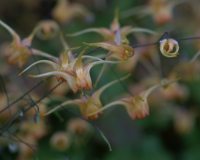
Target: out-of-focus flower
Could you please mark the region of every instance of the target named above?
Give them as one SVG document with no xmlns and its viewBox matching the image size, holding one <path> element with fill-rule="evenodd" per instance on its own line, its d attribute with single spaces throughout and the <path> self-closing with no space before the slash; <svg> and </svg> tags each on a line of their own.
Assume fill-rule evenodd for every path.
<svg viewBox="0 0 200 160">
<path fill-rule="evenodd" d="M 7 59 L 8 63 L 12 64 L 17 65 L 20 67 L 24 66 L 27 62 L 30 56 L 34 55 L 41 56 L 52 59 L 56 59 L 54 57 L 50 55 L 36 49 L 32 48 L 31 47 L 32 41 L 34 37 L 37 32 L 38 27 L 35 28 L 31 34 L 27 37 L 23 39 L 21 39 L 19 35 L 10 27 L 2 21 L 0 19 L 0 25 L 6 29 L 11 35 L 13 40 L 12 41 L 12 42 L 7 45 L 3 46 L 2 50 L 4 53 L 5 57 L 7 57 Z"/>
<path fill-rule="evenodd" d="M 52 14 L 53 18 L 59 22 L 60 23 L 66 23 L 70 21 L 75 18 L 80 17 L 82 17 L 86 19 L 87 20 L 92 20 L 93 18 L 93 14 L 86 9 L 85 7 L 80 4 L 75 3 L 71 3 L 67 0 L 58 0 L 57 4 L 53 10 L 52 9 Z"/>
<path fill-rule="evenodd" d="M 24 134 L 23 139 L 24 142 L 29 144 L 29 146 L 27 146 L 27 145 L 23 143 L 19 143 L 19 153 L 17 157 L 17 160 L 25 160 L 25 159 L 27 160 L 32 159 L 33 155 L 34 155 L 34 151 L 33 148 L 30 147 L 34 147 L 35 148 L 37 144 L 37 141 L 30 135 L 25 135 Z"/>
<path fill-rule="evenodd" d="M 39 23 L 36 27 L 34 31 L 37 36 L 42 39 L 49 39 L 53 37 L 58 34 L 58 33 L 60 29 L 58 25 L 55 21 L 51 20 L 44 20 L 40 22 Z"/>
<path fill-rule="evenodd" d="M 186 99 L 188 95 L 188 91 L 186 87 L 185 86 L 178 83 L 174 83 L 170 85 L 169 85 L 164 88 L 161 89 L 161 92 L 159 92 L 164 99 L 167 100 L 181 100 Z"/>
<path fill-rule="evenodd" d="M 68 149 L 70 147 L 71 141 L 70 143 L 71 139 L 70 136 L 65 132 L 59 131 L 61 132 L 57 132 L 53 134 L 50 140 L 50 143 L 53 148 L 60 151 L 64 151 Z"/>
<path fill-rule="evenodd" d="M 178 56 L 179 52 L 179 45 L 177 41 L 173 39 L 169 38 L 170 39 L 164 39 L 160 41 L 160 52 L 161 52 L 163 56 L 170 58 L 172 58 Z"/>
<path fill-rule="evenodd" d="M 88 122 L 79 118 L 74 118 L 70 120 L 67 125 L 67 131 L 68 131 L 73 134 L 78 135 L 82 135 L 87 133 L 90 132 L 91 128 L 91 127 Z"/>
<path fill-rule="evenodd" d="M 129 26 L 125 26 L 121 28 L 120 29 L 120 25 L 118 21 L 118 16 L 116 16 L 110 26 L 110 28 L 91 28 L 72 34 L 67 35 L 70 36 L 78 36 L 87 33 L 91 32 L 95 32 L 99 34 L 104 38 L 103 42 L 91 43 L 84 43 L 90 46 L 96 47 L 100 47 L 104 49 L 109 51 L 109 56 L 112 57 L 116 58 L 120 60 L 126 60 L 133 56 L 134 54 L 134 50 L 128 43 L 127 36 L 132 33 L 135 32 L 140 32 L 152 34 L 157 34 L 153 31 L 145 28 L 136 28 Z"/>
<path fill-rule="evenodd" d="M 129 17 L 135 15 L 142 16 L 140 17 L 147 15 L 151 15 L 156 23 L 160 25 L 165 24 L 169 22 L 173 19 L 173 11 L 174 7 L 182 3 L 187 2 L 184 0 L 171 1 L 167 0 L 150 0 L 149 4 L 148 4 L 144 6 L 140 6 L 132 8 L 123 13 L 123 18 Z"/>
<path fill-rule="evenodd" d="M 200 65 L 199 61 L 193 61 L 195 62 L 190 63 L 192 62 L 182 62 L 176 65 L 172 71 L 171 70 L 170 77 L 180 77 L 182 80 L 189 81 L 193 80 L 198 79 L 200 78 L 199 74 L 200 72 Z"/>
<path fill-rule="evenodd" d="M 25 136 L 26 135 L 31 135 L 35 140 L 39 140 L 41 138 L 45 135 L 46 135 L 47 131 L 47 127 L 44 121 L 42 120 L 38 122 L 38 123 L 26 121 L 22 122 L 22 124 L 20 126 L 20 133 L 19 133 L 21 137 Z"/>
<path fill-rule="evenodd" d="M 121 105 L 125 107 L 129 115 L 132 119 L 141 119 L 149 115 L 149 109 L 148 100 L 147 100 L 150 94 L 155 90 L 160 87 L 164 86 L 173 82 L 175 81 L 165 80 L 164 80 L 159 84 L 153 85 L 153 86 L 146 90 L 135 96 L 131 96 L 120 99 L 122 100 L 117 100 L 108 104 L 101 108 L 97 111 L 93 113 L 91 113 L 91 115 L 96 114 L 99 112 L 101 112 L 106 109 L 111 108 L 109 107 Z"/>
<path fill-rule="evenodd" d="M 103 37 L 103 41 L 109 42 L 124 43 L 128 43 L 128 41 L 127 36 L 132 33 L 137 32 L 139 32 L 151 34 L 155 35 L 157 33 L 149 29 L 145 28 L 140 28 L 129 26 L 120 27 L 119 20 L 118 21 L 118 17 L 117 13 L 110 25 L 110 28 L 103 28 L 105 27 L 99 28 L 91 28 L 80 31 L 75 33 L 69 34 L 66 35 L 72 37 L 76 36 L 80 36 L 80 35 L 92 32 L 96 33 Z"/>
<path fill-rule="evenodd" d="M 100 98 L 101 95 L 104 91 L 105 90 L 112 85 L 118 82 L 119 80 L 115 80 L 107 84 L 100 88 L 89 96 L 83 96 L 79 99 L 71 100 L 65 102 L 60 105 L 59 105 L 48 111 L 45 115 L 48 115 L 63 107 L 67 105 L 75 104 L 75 105 L 79 106 L 80 111 L 83 117 L 87 119 L 94 120 L 98 118 L 101 113 L 99 110 L 101 110 L 102 106 L 102 104 Z M 120 80 L 122 80 L 128 77 L 128 76 L 121 78 Z M 91 116 L 91 113 L 95 113 L 93 114 Z"/>
<path fill-rule="evenodd" d="M 183 109 L 177 109 L 176 111 L 175 109 L 174 118 L 174 126 L 176 131 L 181 134 L 186 134 L 190 132 L 191 132 L 192 128 L 193 130 L 194 122 L 194 114 L 189 111 L 187 111 Z"/>
<path fill-rule="evenodd" d="M 0 111 L 5 110 L 1 113 L 0 114 L 0 122 L 3 121 L 1 122 L 5 122 L 5 120 L 7 120 L 13 116 L 11 115 L 17 111 L 17 110 L 15 106 L 8 108 L 10 109 L 3 110 L 6 108 L 4 107 L 8 105 L 8 103 L 7 98 L 5 94 L 0 93 Z"/>
<path fill-rule="evenodd" d="M 22 40 L 21 39 L 17 33 L 15 31 L 2 21 L 0 19 L 0 25 L 6 29 L 11 35 L 13 39 L 11 43 L 9 45 L 5 46 L 4 51 L 4 55 L 7 57 L 8 63 L 13 64 L 15 64 L 21 67 L 26 63 L 31 54 L 31 52 L 29 48 L 32 42 L 32 38 L 31 36 L 26 38 Z"/>
</svg>

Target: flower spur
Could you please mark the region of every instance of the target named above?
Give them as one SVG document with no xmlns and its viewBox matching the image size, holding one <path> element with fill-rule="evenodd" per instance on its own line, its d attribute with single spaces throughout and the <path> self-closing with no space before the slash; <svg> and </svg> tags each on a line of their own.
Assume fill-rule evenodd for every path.
<svg viewBox="0 0 200 160">
<path fill-rule="evenodd" d="M 106 61 L 99 58 L 95 58 L 90 56 L 84 56 L 80 54 L 77 58 L 69 58 L 68 51 L 66 51 L 60 55 L 60 57 L 57 61 L 45 60 L 40 60 L 35 62 L 23 70 L 19 75 L 20 75 L 27 71 L 34 66 L 40 64 L 46 64 L 50 66 L 53 70 L 54 71 L 50 71 L 36 75 L 30 75 L 31 77 L 36 78 L 44 77 L 55 76 L 59 79 L 61 79 L 67 82 L 72 90 L 75 94 L 78 90 L 85 89 L 92 89 L 92 81 L 90 75 L 90 70 L 95 66 L 99 64 L 108 63 L 114 64 L 119 62 L 115 61 Z M 88 63 L 89 64 L 84 64 L 82 60 L 84 58 L 90 58 L 94 60 L 96 60 Z"/>
<path fill-rule="evenodd" d="M 101 112 L 98 111 L 102 108 L 102 104 L 100 98 L 102 94 L 106 89 L 112 85 L 113 85 L 118 82 L 126 79 L 130 76 L 128 75 L 124 77 L 118 80 L 118 79 L 113 81 L 109 83 L 108 83 L 94 92 L 90 95 L 88 96 L 84 95 L 79 99 L 69 100 L 59 105 L 48 111 L 45 115 L 46 116 L 51 114 L 62 107 L 69 105 L 75 104 L 75 105 L 79 106 L 80 111 L 84 118 L 92 120 L 97 119 L 101 113 Z M 96 112 L 95 113 L 97 114 L 90 114 L 92 113 Z"/>
<path fill-rule="evenodd" d="M 42 56 L 50 59 L 54 59 L 55 61 L 55 57 L 41 51 L 33 48 L 31 47 L 32 41 L 36 33 L 41 29 L 42 25 L 36 26 L 28 37 L 21 39 L 19 35 L 9 26 L 2 21 L 0 19 L 0 25 L 4 28 L 11 34 L 12 38 L 12 42 L 4 47 L 4 54 L 7 58 L 8 63 L 16 65 L 20 67 L 24 66 L 27 62 L 30 56 L 34 55 L 38 56 Z"/>
<path fill-rule="evenodd" d="M 95 112 L 92 113 L 87 116 L 90 116 L 95 115 L 102 112 L 107 109 L 111 107 L 120 105 L 124 106 L 127 112 L 131 119 L 142 119 L 147 116 L 149 115 L 149 111 L 148 98 L 150 94 L 158 88 L 164 86 L 166 86 L 172 83 L 178 81 L 176 80 L 164 80 L 160 82 L 162 83 L 156 84 L 154 85 L 146 90 L 145 90 L 139 94 L 135 96 L 131 96 L 125 97 L 119 100 L 114 101 L 106 105 Z"/>
</svg>

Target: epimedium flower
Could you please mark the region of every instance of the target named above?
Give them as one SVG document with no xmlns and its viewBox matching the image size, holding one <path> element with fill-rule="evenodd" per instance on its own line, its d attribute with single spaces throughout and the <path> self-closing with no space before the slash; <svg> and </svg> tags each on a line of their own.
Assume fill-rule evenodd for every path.
<svg viewBox="0 0 200 160">
<path fill-rule="evenodd" d="M 115 42 L 118 43 L 122 42 L 124 43 L 128 43 L 127 36 L 132 33 L 135 32 L 139 32 L 152 34 L 156 34 L 157 33 L 149 29 L 145 28 L 136 27 L 128 26 L 120 27 L 120 24 L 118 18 L 118 14 L 116 14 L 116 15 L 111 23 L 110 28 L 100 27 L 102 28 L 89 28 L 75 33 L 69 34 L 66 35 L 72 37 L 76 36 L 80 36 L 80 35 L 92 32 L 96 33 L 103 37 L 103 41 Z"/>
<path fill-rule="evenodd" d="M 2 21 L 0 19 L 0 25 L 6 29 L 11 35 L 13 39 L 11 43 L 7 46 L 5 48 L 4 53 L 7 58 L 9 64 L 15 64 L 21 67 L 25 64 L 28 58 L 30 57 L 31 53 L 30 49 L 29 48 L 31 44 L 32 38 L 33 37 L 29 37 L 22 40 L 21 39 L 17 33 L 15 31 Z"/>
<path fill-rule="evenodd" d="M 98 113 L 103 111 L 109 108 L 114 106 L 118 106 L 120 105 L 124 106 L 127 112 L 131 119 L 142 119 L 147 116 L 149 115 L 149 111 L 148 98 L 150 94 L 158 88 L 164 86 L 168 85 L 177 80 L 163 80 L 161 83 L 157 84 L 154 85 L 146 90 L 143 91 L 138 94 L 139 95 L 125 97 L 119 100 L 114 101 L 106 105 L 95 112 L 90 114 L 90 116 L 95 115 Z"/>
<path fill-rule="evenodd" d="M 95 47 L 100 47 L 108 51 L 109 52 L 107 56 L 107 58 L 114 58 L 118 60 L 126 61 L 127 60 L 134 55 L 134 50 L 130 45 L 124 44 L 119 44 L 119 45 L 115 43 L 107 42 L 98 42 L 96 43 L 86 43 L 87 45 Z"/>
<path fill-rule="evenodd" d="M 50 66 L 53 70 L 54 71 L 50 71 L 36 75 L 31 75 L 31 77 L 36 78 L 44 77 L 55 76 L 59 79 L 66 81 L 71 89 L 75 92 L 82 89 L 92 89 L 92 81 L 90 75 L 90 70 L 95 66 L 99 64 L 108 63 L 117 63 L 119 62 L 110 61 L 106 61 L 99 58 L 97 58 L 89 56 L 85 56 L 81 55 L 76 58 L 72 57 L 70 58 L 69 54 L 67 54 L 72 52 L 64 51 L 60 56 L 60 58 L 55 61 L 49 60 L 40 60 L 35 62 L 29 66 L 20 73 L 20 75 L 25 72 L 27 71 L 34 66 L 40 64 L 46 64 Z M 94 60 L 96 60 L 83 65 L 82 59 L 84 58 L 88 58 Z"/>
<path fill-rule="evenodd" d="M 175 39 L 169 38 L 165 39 L 164 39 L 160 41 L 160 52 L 161 52 L 163 56 L 170 58 L 173 58 L 178 56 L 179 54 L 179 45 L 178 43 Z"/>
<path fill-rule="evenodd" d="M 169 74 L 169 77 L 173 78 L 177 78 L 177 77 L 182 79 L 183 80 L 189 81 L 197 79 L 199 79 L 200 68 L 200 64 L 198 60 L 200 53 L 200 51 L 198 51 L 198 52 L 194 54 L 194 56 L 190 59 L 192 60 L 187 61 L 183 61 L 176 65 Z"/>
<path fill-rule="evenodd" d="M 60 29 L 58 25 L 55 21 L 51 20 L 44 20 L 40 21 L 34 31 L 37 36 L 42 39 L 50 39 L 54 37 L 59 33 Z"/>
<path fill-rule="evenodd" d="M 174 7 L 175 7 L 180 4 L 186 2 L 185 0 L 170 1 L 168 0 L 150 0 L 148 4 L 142 6 L 134 7 L 129 10 L 126 11 L 122 14 L 123 18 L 129 17 L 135 15 L 139 15 L 137 16 L 143 17 L 147 15 L 151 15 L 156 23 L 160 25 L 165 24 L 169 22 L 173 19 L 173 11 Z"/>
<path fill-rule="evenodd" d="M 106 89 L 112 85 L 113 85 L 119 81 L 119 80 L 115 80 L 107 84 L 100 88 L 90 95 L 88 96 L 84 95 L 80 98 L 79 99 L 69 100 L 59 105 L 48 111 L 45 115 L 46 116 L 51 114 L 57 110 L 65 106 L 74 104 L 78 106 L 81 113 L 83 117 L 87 119 L 94 120 L 98 118 L 100 116 L 101 112 L 101 111 L 102 105 L 100 98 L 102 94 Z M 125 79 L 129 77 L 129 75 L 119 79 L 121 80 L 120 81 Z"/>
<path fill-rule="evenodd" d="M 41 51 L 33 48 L 31 47 L 32 41 L 35 35 L 40 27 L 38 26 L 35 27 L 30 35 L 25 38 L 21 39 L 19 35 L 10 27 L 2 21 L 0 19 L 0 25 L 6 29 L 11 35 L 12 37 L 12 42 L 4 47 L 4 54 L 7 58 L 8 63 L 12 64 L 17 65 L 20 67 L 24 66 L 28 60 L 30 56 L 34 55 L 41 56 L 52 59 L 55 59 L 55 57 Z"/>
<path fill-rule="evenodd" d="M 109 52 L 108 57 L 117 58 L 115 59 L 122 60 L 127 60 L 134 55 L 134 50 L 128 43 L 127 37 L 130 33 L 135 32 L 141 32 L 153 34 L 157 34 L 155 32 L 148 29 L 142 28 L 134 28 L 130 26 L 127 26 L 120 28 L 120 25 L 118 20 L 118 16 L 115 16 L 115 17 L 112 23 L 111 24 L 110 28 L 92 28 L 88 29 L 72 34 L 68 35 L 71 36 L 77 36 L 86 33 L 91 32 L 95 32 L 101 35 L 104 39 L 105 40 L 101 42 L 91 43 L 84 43 L 89 46 L 90 46 L 103 48 Z"/>
<path fill-rule="evenodd" d="M 54 133 L 51 138 L 50 141 L 51 146 L 55 149 L 59 151 L 64 151 L 68 149 L 70 147 L 71 143 L 71 139 L 70 135 L 63 131 L 59 131 L 59 132 Z"/>
<path fill-rule="evenodd" d="M 55 7 L 52 11 L 52 15 L 54 19 L 58 21 L 60 23 L 66 23 L 70 21 L 75 18 L 80 17 L 86 18 L 86 20 L 92 20 L 93 18 L 93 14 L 86 9 L 83 5 L 76 3 L 71 3 L 67 0 L 58 0 L 58 1 Z"/>
</svg>

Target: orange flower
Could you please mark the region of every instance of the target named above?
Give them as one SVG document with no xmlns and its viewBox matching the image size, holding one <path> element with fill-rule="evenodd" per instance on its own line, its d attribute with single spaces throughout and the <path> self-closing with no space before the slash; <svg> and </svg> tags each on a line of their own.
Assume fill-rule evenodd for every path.
<svg viewBox="0 0 200 160">
<path fill-rule="evenodd" d="M 17 65 L 20 67 L 24 66 L 28 60 L 30 56 L 34 55 L 41 56 L 52 59 L 54 59 L 56 58 L 48 54 L 33 48 L 31 48 L 31 44 L 33 39 L 39 28 L 37 26 L 33 31 L 28 37 L 21 40 L 20 36 L 10 27 L 2 21 L 0 19 L 0 25 L 6 29 L 11 35 L 13 39 L 11 43 L 7 46 L 5 46 L 4 51 L 4 55 L 7 57 L 8 63 L 12 64 Z"/>
<path fill-rule="evenodd" d="M 162 0 L 150 0 L 150 3 L 148 5 L 135 7 L 128 10 L 122 14 L 122 17 L 125 18 L 135 15 L 137 15 L 141 17 L 148 15 L 151 15 L 156 23 L 160 25 L 165 24 L 172 20 L 173 16 L 173 8 L 178 5 L 187 1 L 183 0 L 174 1 Z"/>
<path fill-rule="evenodd" d="M 53 10 L 52 11 L 52 15 L 54 19 L 55 17 L 55 21 L 56 20 L 60 23 L 66 23 L 70 21 L 74 18 L 79 17 L 83 17 L 87 19 L 93 19 L 93 15 L 83 6 L 79 4 L 75 3 L 70 4 L 68 0 L 58 0 L 57 4 Z"/>
<path fill-rule="evenodd" d="M 17 33 L 15 31 L 2 21 L 0 19 L 0 25 L 6 29 L 11 35 L 13 39 L 11 45 L 10 43 L 8 47 L 7 45 L 4 51 L 4 55 L 8 58 L 7 59 L 10 64 L 15 64 L 21 67 L 26 63 L 28 58 L 30 57 L 31 53 L 30 49 L 29 48 L 31 44 L 32 38 L 33 37 L 29 37 L 22 40 L 21 39 Z"/>
<path fill-rule="evenodd" d="M 101 35 L 104 39 L 104 41 L 103 42 L 91 43 L 84 43 L 87 45 L 95 47 L 99 47 L 109 51 L 109 55 L 107 56 L 121 60 L 127 60 L 134 55 L 134 49 L 128 44 L 127 35 L 128 35 L 133 32 L 142 32 L 146 33 L 155 34 L 155 32 L 148 29 L 142 28 L 134 28 L 130 26 L 127 26 L 120 28 L 120 25 L 118 21 L 118 16 L 115 16 L 115 17 L 109 29 L 105 28 L 93 28 L 87 29 L 67 36 L 77 36 L 81 35 L 85 33 L 91 32 L 95 32 Z"/>
<path fill-rule="evenodd" d="M 152 34 L 156 34 L 157 33 L 149 29 L 129 26 L 120 27 L 120 25 L 118 20 L 118 16 L 117 13 L 113 20 L 110 26 L 110 28 L 103 28 L 105 27 L 99 28 L 91 28 L 80 31 L 75 33 L 69 34 L 66 35 L 72 37 L 81 35 L 87 33 L 93 32 L 97 33 L 102 36 L 104 41 L 109 42 L 114 42 L 118 44 L 123 43 L 128 43 L 127 36 L 132 33 L 135 32 L 139 32 Z"/>
<path fill-rule="evenodd" d="M 101 94 L 109 87 L 114 84 L 118 82 L 119 80 L 115 80 L 105 85 L 93 93 L 89 96 L 84 96 L 79 99 L 71 100 L 65 102 L 60 105 L 57 106 L 52 109 L 45 114 L 46 115 L 48 115 L 54 112 L 62 107 L 66 106 L 67 105 L 75 104 L 75 105 L 79 106 L 80 111 L 84 118 L 93 120 L 98 118 L 101 113 L 101 111 L 102 105 L 100 98 Z M 128 76 L 121 78 L 120 80 L 123 80 L 127 78 Z M 93 113 L 95 114 L 92 114 Z"/>
<path fill-rule="evenodd" d="M 95 112 L 90 114 L 90 116 L 95 115 L 100 112 L 109 108 L 113 106 L 116 106 L 121 105 L 125 107 L 127 111 L 127 112 L 132 119 L 141 119 L 149 115 L 149 109 L 148 100 L 147 100 L 149 96 L 153 91 L 162 86 L 167 85 L 177 80 L 170 81 L 166 80 L 167 81 L 163 81 L 159 84 L 157 84 L 144 91 L 139 94 L 135 96 L 126 97 L 116 101 L 110 103 L 101 108 Z"/>
<path fill-rule="evenodd" d="M 36 75 L 31 75 L 31 77 L 36 78 L 44 77 L 55 76 L 59 79 L 66 81 L 71 89 L 75 92 L 82 89 L 91 89 L 92 87 L 92 81 L 90 75 L 90 70 L 96 65 L 106 63 L 117 63 L 119 62 L 107 61 L 101 60 L 101 59 L 90 56 L 82 56 L 82 55 L 76 58 L 72 57 L 69 56 L 70 51 L 67 50 L 60 55 L 60 59 L 55 60 L 57 61 L 44 60 L 40 60 L 35 62 L 29 66 L 20 73 L 20 75 L 28 70 L 32 67 L 39 64 L 46 64 L 52 67 L 53 71 L 51 71 L 44 73 Z M 97 60 L 96 61 L 85 64 L 82 63 L 82 58 L 89 58 L 95 60 Z"/>
</svg>

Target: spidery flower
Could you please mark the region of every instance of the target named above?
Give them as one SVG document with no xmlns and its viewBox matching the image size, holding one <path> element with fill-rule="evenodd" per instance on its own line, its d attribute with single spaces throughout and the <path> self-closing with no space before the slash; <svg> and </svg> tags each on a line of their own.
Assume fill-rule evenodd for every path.
<svg viewBox="0 0 200 160">
<path fill-rule="evenodd" d="M 77 105 L 79 107 L 80 111 L 84 118 L 93 120 L 98 118 L 101 113 L 101 111 L 102 105 L 100 98 L 101 94 L 109 87 L 114 84 L 118 82 L 119 80 L 115 80 L 107 84 L 100 88 L 89 96 L 83 96 L 79 99 L 69 100 L 65 102 L 62 103 L 62 104 L 55 107 L 46 113 L 45 115 L 48 115 L 65 106 L 73 104 Z M 127 79 L 129 75 L 119 79 L 122 80 Z M 95 114 L 92 114 L 93 113 Z"/>
<path fill-rule="evenodd" d="M 169 84 L 177 80 L 162 80 L 164 81 L 159 84 L 154 85 L 146 90 L 135 96 L 133 96 L 125 97 L 119 100 L 117 100 L 108 104 L 101 108 L 97 111 L 93 113 L 90 114 L 90 116 L 95 115 L 98 113 L 103 111 L 113 106 L 117 106 L 120 105 L 124 106 L 129 116 L 133 119 L 141 119 L 149 115 L 149 109 L 148 100 L 147 100 L 149 96 L 153 91 L 162 86 L 168 85 Z"/>
<path fill-rule="evenodd" d="M 25 72 L 34 66 L 40 64 L 46 64 L 52 67 L 52 71 L 47 72 L 36 75 L 31 75 L 31 77 L 35 78 L 44 77 L 55 76 L 59 79 L 66 81 L 71 89 L 75 92 L 82 89 L 92 89 L 92 81 L 90 75 L 90 70 L 95 66 L 99 64 L 108 63 L 117 63 L 119 62 L 109 61 L 105 61 L 98 58 L 96 58 L 89 56 L 83 56 L 81 55 L 76 58 L 72 57 L 69 56 L 68 51 L 65 52 L 61 54 L 59 59 L 55 61 L 47 60 L 40 60 L 35 62 L 29 66 L 20 73 L 21 74 Z M 83 64 L 82 59 L 84 58 L 90 58 L 95 60 L 97 61 L 90 62 L 86 64 Z"/>
<path fill-rule="evenodd" d="M 91 14 L 85 7 L 80 4 L 74 3 L 71 4 L 68 0 L 58 0 L 57 4 L 53 10 L 52 11 L 52 15 L 54 19 L 55 17 L 55 21 L 56 20 L 60 23 L 66 23 L 70 21 L 74 18 L 81 17 L 85 18 L 89 20 L 92 20 L 93 18 L 92 12 Z"/>
<path fill-rule="evenodd" d="M 118 20 L 118 16 L 116 15 L 110 26 L 110 28 L 91 28 L 72 34 L 67 35 L 70 36 L 78 36 L 87 33 L 91 32 L 95 32 L 99 34 L 103 37 L 103 42 L 91 43 L 84 43 L 87 44 L 89 46 L 98 47 L 102 48 L 108 51 L 109 51 L 108 57 L 112 57 L 117 59 L 120 60 L 126 60 L 133 56 L 134 54 L 134 50 L 129 44 L 127 37 L 130 34 L 134 32 L 140 32 L 152 34 L 157 34 L 153 31 L 145 28 L 136 28 L 129 26 L 120 27 L 119 21 Z"/>
<path fill-rule="evenodd" d="M 0 19 L 0 25 L 3 27 L 10 33 L 12 37 L 12 41 L 9 45 L 5 46 L 4 50 L 4 54 L 7 58 L 8 63 L 16 65 L 20 67 L 24 66 L 27 62 L 30 56 L 34 55 L 46 57 L 47 58 L 54 59 L 56 58 L 48 54 L 38 50 L 31 47 L 32 41 L 35 35 L 40 28 L 39 26 L 33 29 L 33 32 L 27 37 L 23 39 L 21 39 L 19 35 L 10 27 L 2 21 Z"/>
</svg>

